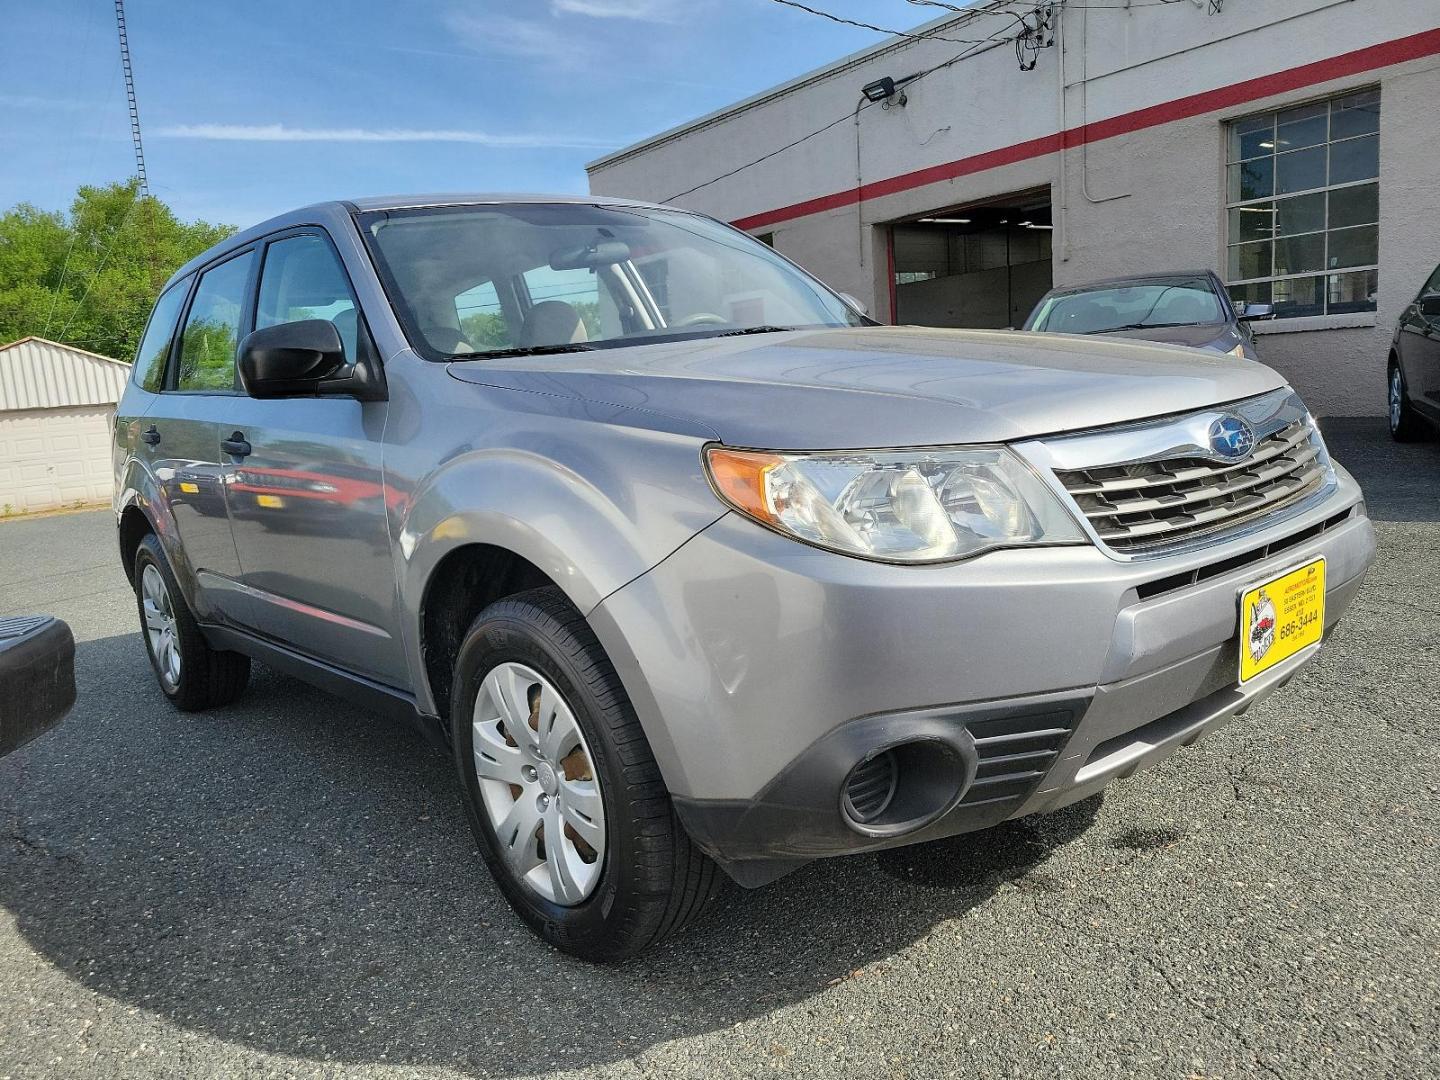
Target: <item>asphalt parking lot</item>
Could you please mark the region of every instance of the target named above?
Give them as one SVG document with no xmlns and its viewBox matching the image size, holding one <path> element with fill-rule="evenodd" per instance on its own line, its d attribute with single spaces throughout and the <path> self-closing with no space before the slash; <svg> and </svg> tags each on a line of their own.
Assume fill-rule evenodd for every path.
<svg viewBox="0 0 1440 1080">
<path fill-rule="evenodd" d="M 69 620 L 78 638 L 79 705 L 63 726 L 0 763 L 0 1077 L 763 1075 L 902 1077 L 1418 1077 L 1440 1073 L 1440 534 L 1440 444 L 1395 448 L 1377 420 L 1328 423 L 1332 452 L 1365 483 L 1382 547 L 1362 596 L 1314 666 L 1264 706 L 1172 760 L 1062 814 L 922 848 L 814 865 L 761 892 L 728 891 L 698 926 L 659 950 L 619 970 L 584 966 L 540 946 L 508 912 L 471 845 L 448 760 L 409 732 L 261 669 L 242 703 L 215 715 L 178 715 L 153 686 L 106 511 L 0 523 L 0 615 L 45 611 Z"/>
</svg>

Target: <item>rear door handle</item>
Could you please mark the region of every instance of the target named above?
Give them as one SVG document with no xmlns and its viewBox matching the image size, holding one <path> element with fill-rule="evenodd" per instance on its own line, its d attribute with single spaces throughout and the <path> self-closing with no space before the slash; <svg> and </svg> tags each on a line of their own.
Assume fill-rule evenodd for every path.
<svg viewBox="0 0 1440 1080">
<path fill-rule="evenodd" d="M 252 446 L 246 439 L 243 432 L 235 431 L 229 438 L 222 441 L 221 446 L 226 454 L 241 458 L 248 456 L 252 453 Z"/>
<path fill-rule="evenodd" d="M 161 434 L 153 423 L 149 428 L 145 430 L 141 433 L 140 437 L 147 445 L 154 446 L 159 444 L 161 440 Z"/>
</svg>

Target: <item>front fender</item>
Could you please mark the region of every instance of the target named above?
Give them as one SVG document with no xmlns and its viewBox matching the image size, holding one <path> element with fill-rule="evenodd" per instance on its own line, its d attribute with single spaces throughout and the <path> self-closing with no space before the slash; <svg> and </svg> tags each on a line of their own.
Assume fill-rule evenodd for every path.
<svg viewBox="0 0 1440 1080">
<path fill-rule="evenodd" d="M 435 571 L 448 554 L 468 545 L 490 545 L 510 551 L 535 565 L 561 588 L 578 610 L 588 615 L 606 596 L 648 571 L 726 512 L 704 478 L 698 439 L 688 434 L 620 427 L 581 419 L 550 430 L 543 440 L 516 439 L 523 444 L 470 449 L 450 459 L 416 488 L 407 505 L 396 543 L 400 600 L 407 624 L 405 638 L 421 711 L 436 711 L 421 647 L 424 600 Z"/>
</svg>

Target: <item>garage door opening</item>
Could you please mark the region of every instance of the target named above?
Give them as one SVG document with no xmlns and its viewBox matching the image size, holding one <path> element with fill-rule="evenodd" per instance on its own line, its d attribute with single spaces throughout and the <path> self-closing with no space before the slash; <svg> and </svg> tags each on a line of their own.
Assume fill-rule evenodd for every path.
<svg viewBox="0 0 1440 1080">
<path fill-rule="evenodd" d="M 1046 188 L 1011 195 L 995 200 L 937 211 L 892 225 L 895 322 L 902 324 L 949 327 L 1000 328 L 1021 326 L 1034 305 L 1052 286 L 1052 221 L 1050 191 Z"/>
</svg>

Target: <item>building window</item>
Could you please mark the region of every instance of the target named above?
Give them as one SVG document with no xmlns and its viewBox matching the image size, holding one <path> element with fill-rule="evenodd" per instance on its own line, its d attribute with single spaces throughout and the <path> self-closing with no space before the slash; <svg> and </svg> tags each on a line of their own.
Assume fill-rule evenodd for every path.
<svg viewBox="0 0 1440 1080">
<path fill-rule="evenodd" d="M 1236 120 L 1229 124 L 1227 179 L 1227 280 L 1236 303 L 1274 304 L 1278 319 L 1375 311 L 1378 276 L 1378 143 L 1380 90 L 1370 89 L 1323 101 Z"/>
</svg>

